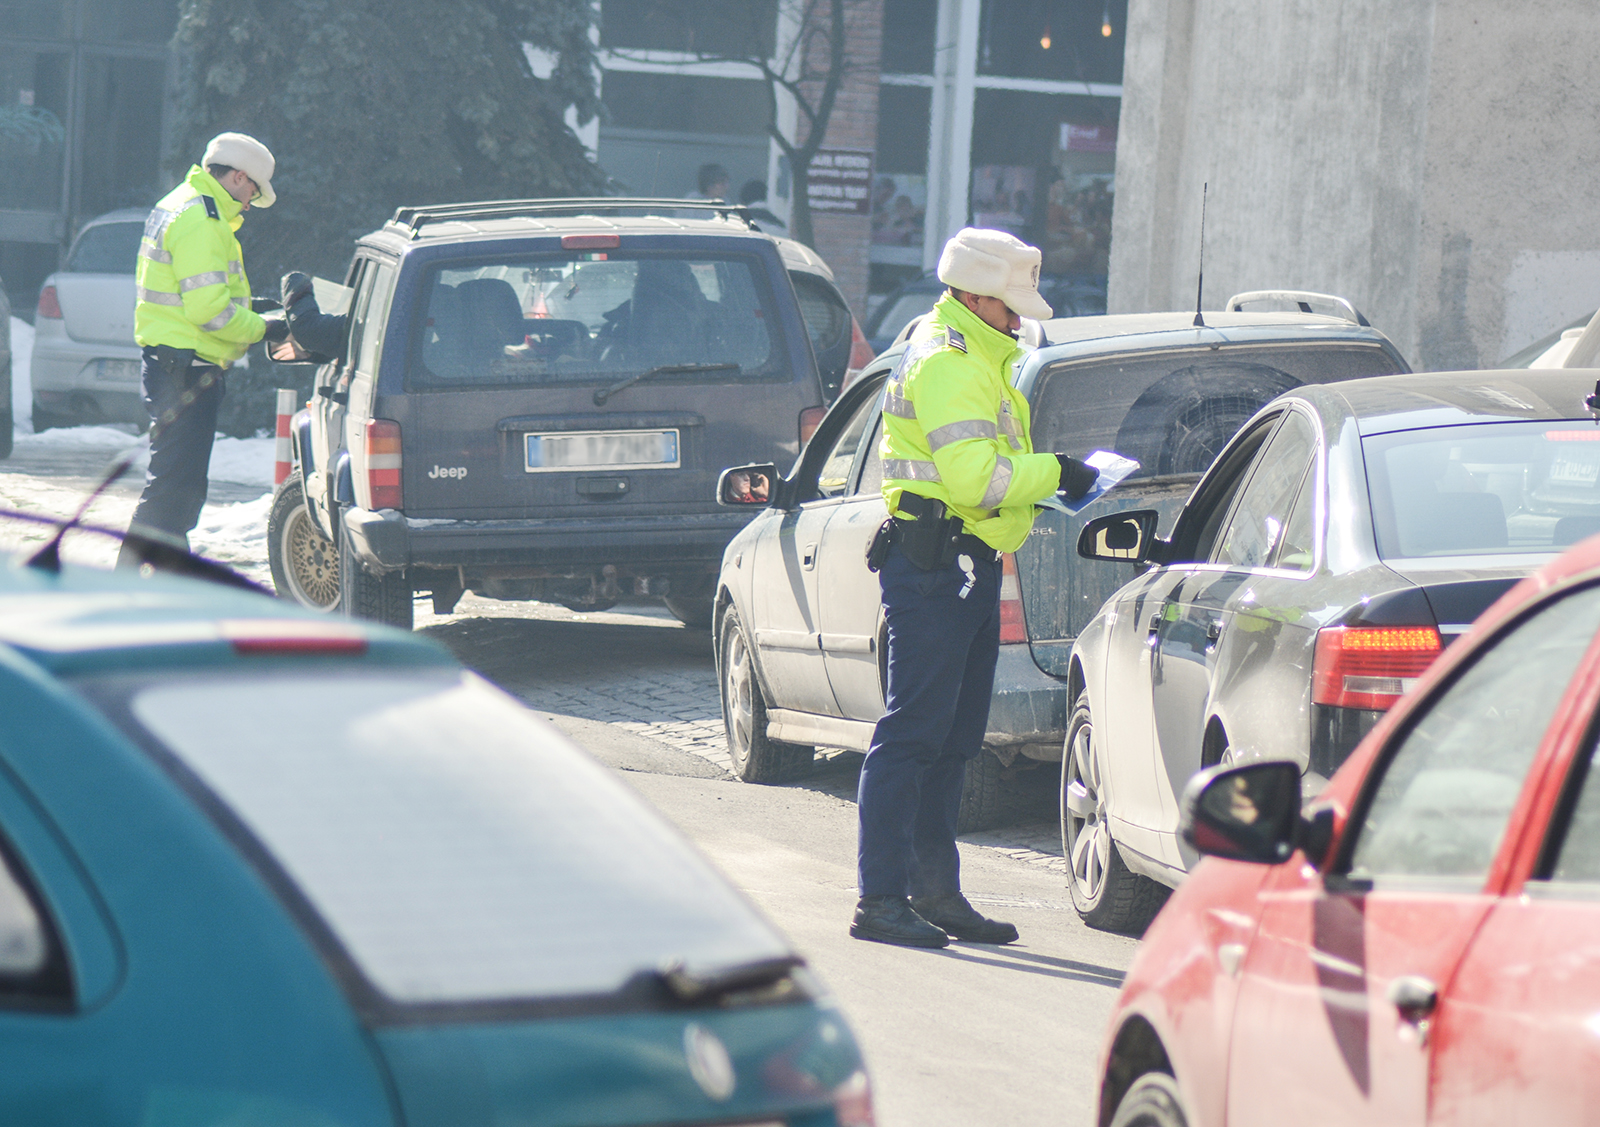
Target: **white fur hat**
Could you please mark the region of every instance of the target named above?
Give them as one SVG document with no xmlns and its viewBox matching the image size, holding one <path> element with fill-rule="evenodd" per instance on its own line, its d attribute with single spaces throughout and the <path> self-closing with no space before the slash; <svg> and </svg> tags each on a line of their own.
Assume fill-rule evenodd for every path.
<svg viewBox="0 0 1600 1127">
<path fill-rule="evenodd" d="M 243 171 L 258 187 L 260 194 L 258 199 L 252 201 L 252 207 L 271 207 L 276 198 L 270 182 L 275 170 L 275 158 L 263 143 L 250 136 L 235 132 L 225 132 L 214 137 L 208 144 L 201 162 L 202 166 L 223 165 Z"/>
<path fill-rule="evenodd" d="M 1037 291 L 1042 252 L 1004 231 L 969 227 L 961 230 L 948 241 L 943 250 L 937 268 L 937 278 L 948 286 L 971 293 L 1001 299 L 1019 315 L 1041 320 L 1051 318 L 1052 310 Z"/>
</svg>

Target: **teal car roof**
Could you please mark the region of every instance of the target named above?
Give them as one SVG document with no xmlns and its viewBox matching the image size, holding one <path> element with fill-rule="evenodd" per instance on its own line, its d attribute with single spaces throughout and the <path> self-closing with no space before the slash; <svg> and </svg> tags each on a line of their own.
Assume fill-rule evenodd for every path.
<svg viewBox="0 0 1600 1127">
<path fill-rule="evenodd" d="M 166 666 L 209 665 L 266 656 L 320 658 L 362 656 L 368 660 L 405 664 L 456 664 L 448 652 L 428 639 L 370 624 L 319 614 L 270 597 L 235 588 L 157 573 L 150 576 L 65 565 L 57 573 L 13 561 L 0 565 L 0 641 L 57 675 Z"/>
</svg>

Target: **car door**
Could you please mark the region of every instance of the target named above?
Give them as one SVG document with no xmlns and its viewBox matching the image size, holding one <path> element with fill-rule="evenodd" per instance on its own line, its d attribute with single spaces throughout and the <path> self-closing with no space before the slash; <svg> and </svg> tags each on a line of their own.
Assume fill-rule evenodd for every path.
<svg viewBox="0 0 1600 1127">
<path fill-rule="evenodd" d="M 344 419 L 359 343 L 352 339 L 343 358 L 323 365 L 317 370 L 314 394 L 309 405 L 310 428 L 313 466 L 302 478 L 308 502 L 323 530 L 330 538 L 336 536 L 333 519 L 336 507 L 336 479 L 339 454 L 345 449 Z M 351 328 L 361 323 L 371 293 L 374 265 L 364 258 L 357 258 L 346 281 L 354 290 L 350 308 Z"/>
<path fill-rule="evenodd" d="M 1593 587 L 1542 606 L 1477 654 L 1395 728 L 1376 757 L 1325 875 L 1306 864 L 1276 866 L 1258 893 L 1260 926 L 1242 961 L 1228 1076 L 1229 1127 L 1292 1122 L 1327 1124 L 1422 1124 L 1427 1118 L 1432 1053 L 1449 1040 L 1434 1033 L 1425 1013 L 1403 1012 L 1397 1002 L 1451 982 L 1463 953 L 1498 900 L 1489 880 L 1533 759 L 1600 624 L 1600 588 Z"/>
<path fill-rule="evenodd" d="M 869 425 L 863 428 L 848 495 L 839 505 L 824 530 L 820 561 L 820 594 L 821 644 L 828 677 L 843 717 L 875 724 L 885 707 L 880 671 L 881 588 L 877 574 L 868 570 L 865 559 L 867 547 L 888 514 L 881 492 L 882 475 L 881 440 L 882 416 L 879 392 L 871 393 Z M 880 369 L 863 378 L 880 386 L 889 369 Z"/>
<path fill-rule="evenodd" d="M 1572 1123 L 1591 1121 L 1600 1102 L 1600 1055 L 1595 1015 L 1600 1012 L 1600 834 L 1600 741 L 1594 729 L 1595 700 L 1600 694 L 1600 657 L 1590 652 L 1585 673 L 1575 680 L 1583 707 L 1570 715 L 1562 745 L 1550 757 L 1555 768 L 1531 802 L 1525 792 L 1520 811 L 1529 815 L 1516 852 L 1531 857 L 1532 867 L 1525 881 L 1511 862 L 1508 882 L 1473 939 L 1456 973 L 1444 987 L 1430 1035 L 1435 1041 L 1430 1122 L 1474 1127 L 1519 1122 Z"/>
<path fill-rule="evenodd" d="M 1162 766 L 1155 728 L 1156 642 L 1175 592 L 1213 570 L 1208 561 L 1223 522 L 1280 417 L 1277 413 L 1259 420 L 1230 446 L 1197 486 L 1178 519 L 1171 542 L 1174 562 L 1156 569 L 1121 589 L 1103 614 L 1108 623 L 1101 699 L 1095 703 L 1096 737 L 1103 751 L 1102 763 L 1114 839 L 1121 845 L 1169 865 L 1176 862 L 1165 831 L 1172 821 L 1171 785 Z"/>
<path fill-rule="evenodd" d="M 1203 745 L 1207 742 L 1207 715 L 1219 669 L 1219 655 L 1229 651 L 1235 659 L 1254 658 L 1251 646 L 1232 645 L 1240 604 L 1251 605 L 1290 520 L 1291 509 L 1317 449 L 1317 428 L 1308 415 L 1296 410 L 1286 411 L 1252 468 L 1246 485 L 1236 500 L 1205 564 L 1190 568 L 1151 612 L 1147 628 L 1151 638 L 1151 713 L 1158 761 L 1163 830 L 1173 835 L 1164 842 L 1168 864 L 1183 864 L 1176 850 L 1177 798 L 1190 777 L 1206 763 Z M 1220 748 L 1204 748 L 1212 759 L 1217 758 Z"/>
<path fill-rule="evenodd" d="M 845 409 L 828 418 L 814 439 L 823 453 L 803 455 L 797 481 L 806 499 L 763 532 L 754 550 L 754 591 L 757 610 L 752 639 L 758 651 L 765 682 L 773 707 L 829 716 L 841 715 L 823 662 L 818 563 L 825 528 L 845 499 L 861 438 L 873 417 L 875 398 L 863 392 L 840 403 Z"/>
</svg>

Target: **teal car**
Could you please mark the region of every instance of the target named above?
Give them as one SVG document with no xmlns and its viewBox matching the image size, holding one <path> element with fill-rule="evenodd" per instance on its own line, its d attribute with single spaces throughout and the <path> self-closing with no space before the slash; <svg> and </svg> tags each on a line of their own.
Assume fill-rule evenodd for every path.
<svg viewBox="0 0 1600 1127">
<path fill-rule="evenodd" d="M 859 1127 L 872 1123 L 870 1091 L 853 1035 L 784 938 L 647 805 L 576 746 L 422 637 L 305 612 L 257 594 L 176 577 L 0 565 L 0 1118 L 6 1123 L 255 1127 L 719 1124 Z"/>
</svg>

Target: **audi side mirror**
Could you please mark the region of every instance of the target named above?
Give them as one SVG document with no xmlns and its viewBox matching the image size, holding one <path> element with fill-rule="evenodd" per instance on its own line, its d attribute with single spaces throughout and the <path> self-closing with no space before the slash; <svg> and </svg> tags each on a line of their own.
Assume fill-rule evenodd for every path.
<svg viewBox="0 0 1600 1127">
<path fill-rule="evenodd" d="M 311 356 L 290 336 L 280 341 L 268 344 L 266 350 L 269 360 L 280 363 L 305 363 L 310 362 Z"/>
<path fill-rule="evenodd" d="M 1160 514 L 1155 510 L 1144 509 L 1124 511 L 1095 518 L 1085 524 L 1078 539 L 1077 550 L 1080 556 L 1089 559 L 1116 562 L 1147 563 L 1157 559 L 1159 541 L 1156 534 Z"/>
<path fill-rule="evenodd" d="M 717 498 L 719 505 L 737 508 L 764 507 L 772 503 L 775 484 L 779 481 L 775 464 L 755 464 L 725 469 L 719 477 L 717 488 Z"/>
<path fill-rule="evenodd" d="M 1196 774 L 1188 783 L 1182 800 L 1179 832 L 1182 839 L 1200 854 L 1253 863 L 1276 864 L 1286 861 L 1310 836 L 1301 815 L 1301 768 L 1294 762 L 1268 759 L 1235 766 L 1209 768 Z"/>
</svg>

